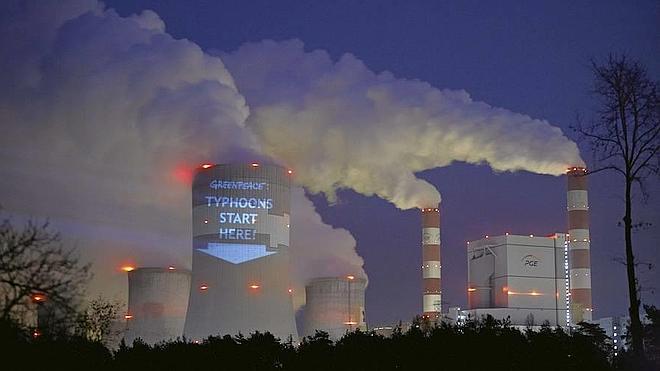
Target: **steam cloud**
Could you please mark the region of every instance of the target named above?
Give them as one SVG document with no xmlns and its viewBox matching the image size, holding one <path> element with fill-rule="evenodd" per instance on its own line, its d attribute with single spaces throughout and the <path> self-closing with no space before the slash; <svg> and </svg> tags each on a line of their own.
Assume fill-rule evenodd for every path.
<svg viewBox="0 0 660 371">
<path fill-rule="evenodd" d="M 116 270 L 123 263 L 161 266 L 174 265 L 190 267 L 190 181 L 193 167 L 205 162 L 251 161 L 263 157 L 253 134 L 243 126 L 250 111 L 220 58 L 206 54 L 195 44 L 187 40 L 176 40 L 166 33 L 163 21 L 151 10 L 129 17 L 122 17 L 95 1 L 10 1 L 0 4 L 0 119 L 3 125 L 0 140 L 0 205 L 14 215 L 48 217 L 69 243 L 76 244 L 87 259 L 94 261 L 96 277 L 91 290 L 123 297 L 126 276 Z M 324 266 L 323 275 L 342 274 L 348 269 L 363 277 L 362 260 L 355 252 L 355 241 L 346 230 L 333 229 L 324 224 L 301 190 L 292 193 L 296 227 L 293 233 L 292 259 L 299 262 L 294 273 L 299 288 L 313 273 L 305 262 L 306 257 L 316 256 L 315 266 Z M 308 230 L 323 234 L 323 245 L 313 244 Z"/>
<path fill-rule="evenodd" d="M 415 177 L 415 172 L 447 165 L 454 161 L 486 162 L 497 171 L 527 170 L 545 174 L 560 174 L 568 164 L 581 164 L 576 145 L 546 122 L 472 101 L 465 91 L 440 91 L 423 82 L 397 79 L 388 73 L 375 74 L 349 53 L 335 63 L 324 51 L 305 52 L 300 41 L 256 43 L 219 57 L 206 53 L 190 40 L 176 40 L 165 32 L 164 22 L 152 11 L 124 18 L 95 0 L 47 1 L 6 1 L 0 3 L 0 121 L 3 130 L 0 139 L 0 204 L 15 215 L 49 217 L 64 236 L 72 236 L 85 255 L 96 263 L 95 290 L 121 294 L 126 278 L 115 270 L 129 256 L 142 265 L 190 264 L 190 180 L 192 167 L 205 161 L 244 161 L 263 156 L 295 168 L 297 180 L 311 193 L 324 192 L 331 200 L 339 188 L 349 188 L 366 195 L 376 194 L 402 208 L 436 205 L 441 198 L 433 186 Z M 354 274 L 366 277 L 351 234 L 324 224 L 301 188 L 292 192 L 292 259 L 298 288 L 312 276 Z"/>
<path fill-rule="evenodd" d="M 285 42 L 266 41 L 242 46 L 235 52 L 222 56 L 252 110 L 248 125 L 258 137 L 264 151 L 296 169 L 298 181 L 313 193 L 323 192 L 332 200 L 337 189 L 349 188 L 366 195 L 377 195 L 404 209 L 416 207 L 433 207 L 439 203 L 440 195 L 433 185 L 415 177 L 416 172 L 448 165 L 455 161 L 489 164 L 496 171 L 525 170 L 542 174 L 561 175 L 568 165 L 582 164 L 576 144 L 563 135 L 560 129 L 547 122 L 475 101 L 464 91 L 439 90 L 422 81 L 398 79 L 386 72 L 377 75 L 351 54 L 344 54 L 336 64 L 325 51 L 305 52 L 301 41 L 294 40 Z"/>
</svg>

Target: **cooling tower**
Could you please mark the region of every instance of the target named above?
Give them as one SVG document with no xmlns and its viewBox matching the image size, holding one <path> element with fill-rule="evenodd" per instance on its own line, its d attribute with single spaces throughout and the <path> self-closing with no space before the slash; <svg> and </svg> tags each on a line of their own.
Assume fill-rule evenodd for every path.
<svg viewBox="0 0 660 371">
<path fill-rule="evenodd" d="M 570 293 L 571 323 L 575 323 L 592 320 L 592 306 L 591 283 L 590 255 L 589 210 L 587 186 L 587 169 L 580 167 L 574 167 L 567 170 L 568 185 L 567 198 L 569 245 Z"/>
<path fill-rule="evenodd" d="M 197 171 L 193 183 L 192 195 L 193 251 L 191 296 L 185 330 L 186 337 L 196 340 L 219 334 L 247 334 L 257 331 L 267 331 L 284 340 L 291 336 L 296 340 L 297 336 L 289 279 L 290 172 L 279 166 L 255 164 L 204 165 Z"/>
<path fill-rule="evenodd" d="M 126 332 L 123 338 L 130 344 L 134 339 L 139 338 L 150 344 L 165 340 L 175 339 L 183 335 L 189 296 L 191 277 L 189 270 L 171 268 L 138 268 L 128 272 L 129 295 L 128 302 L 128 311 L 126 315 Z"/>
<path fill-rule="evenodd" d="M 438 320 L 441 312 L 441 269 L 440 246 L 440 214 L 438 208 L 421 208 L 422 216 L 422 258 L 423 300 L 423 316 L 432 320 Z"/>
<path fill-rule="evenodd" d="M 303 336 L 313 336 L 316 330 L 321 330 L 327 332 L 332 340 L 338 340 L 347 332 L 355 331 L 355 329 L 366 330 L 365 309 L 365 299 L 366 279 L 352 276 L 338 277 L 318 278 L 311 281 L 306 287 L 306 302 L 303 315 Z"/>
</svg>

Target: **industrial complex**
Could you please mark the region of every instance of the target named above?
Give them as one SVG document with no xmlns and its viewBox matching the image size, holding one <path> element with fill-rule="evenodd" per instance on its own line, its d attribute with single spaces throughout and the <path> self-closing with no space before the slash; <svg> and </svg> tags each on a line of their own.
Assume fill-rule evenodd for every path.
<svg viewBox="0 0 660 371">
<path fill-rule="evenodd" d="M 211 335 L 268 331 L 280 338 L 296 341 L 301 337 L 313 335 L 317 330 L 325 331 L 335 340 L 355 329 L 367 330 L 365 295 L 368 281 L 363 277 L 317 277 L 306 283 L 301 325 L 297 329 L 292 299 L 289 250 L 291 170 L 275 165 L 249 163 L 245 164 L 203 165 L 196 172 L 192 186 L 192 270 L 169 268 L 136 268 L 128 272 L 129 294 L 125 339 L 129 341 L 139 337 L 150 343 L 184 336 L 198 341 Z M 440 211 L 438 205 L 421 208 L 422 288 L 419 315 L 433 322 L 446 321 L 458 322 L 487 315 L 510 322 L 513 326 L 537 326 L 543 324 L 566 327 L 592 319 L 587 183 L 586 169 L 575 167 L 567 170 L 567 230 L 545 237 L 529 235 L 511 235 L 491 236 L 468 242 L 466 256 L 468 269 L 467 284 L 468 309 L 443 308 L 441 281 L 441 244 Z"/>
</svg>

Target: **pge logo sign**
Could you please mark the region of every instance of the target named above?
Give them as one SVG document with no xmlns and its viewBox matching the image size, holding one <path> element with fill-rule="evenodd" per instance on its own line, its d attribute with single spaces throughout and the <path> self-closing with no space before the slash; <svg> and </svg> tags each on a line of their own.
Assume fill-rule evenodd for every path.
<svg viewBox="0 0 660 371">
<path fill-rule="evenodd" d="M 535 269 L 539 267 L 540 263 L 540 259 L 531 254 L 524 256 L 521 260 L 524 269 Z"/>
</svg>

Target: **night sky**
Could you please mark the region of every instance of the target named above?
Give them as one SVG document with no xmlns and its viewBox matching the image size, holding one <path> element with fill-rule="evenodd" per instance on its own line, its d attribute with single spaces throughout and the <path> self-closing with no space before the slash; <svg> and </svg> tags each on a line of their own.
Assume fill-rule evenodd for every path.
<svg viewBox="0 0 660 371">
<path fill-rule="evenodd" d="M 646 65 L 652 78 L 660 77 L 660 34 L 657 1 L 543 2 L 502 1 L 498 2 L 454 1 L 403 2 L 383 1 L 173 1 L 107 0 L 106 4 L 124 17 L 150 8 L 162 18 L 170 35 L 191 40 L 213 55 L 232 52 L 248 41 L 300 39 L 307 50 L 323 49 L 335 60 L 350 52 L 374 72 L 389 71 L 398 78 L 420 79 L 439 89 L 464 89 L 476 100 L 550 122 L 574 140 L 578 137 L 569 129 L 578 113 L 589 117 L 596 102 L 588 95 L 592 80 L 588 60 L 593 57 L 603 61 L 609 53 L 626 52 Z M 495 173 L 486 165 L 457 164 L 416 174 L 436 186 L 442 195 L 442 281 L 444 306 L 467 306 L 465 241 L 504 233 L 546 235 L 566 230 L 565 178 L 521 172 Z M 357 241 L 357 251 L 364 259 L 369 281 L 366 300 L 368 323 L 373 326 L 411 318 L 421 309 L 420 220 L 419 210 L 400 210 L 381 198 L 363 196 L 351 190 L 341 190 L 335 203 L 328 202 L 321 194 L 311 196 L 325 223 L 348 229 Z M 619 182 L 613 173 L 600 173 L 590 178 L 591 247 L 594 318 L 625 314 L 628 306 L 625 268 L 615 260 L 623 257 L 623 229 L 616 226 L 623 213 Z M 634 214 L 654 226 L 635 234 L 635 246 L 639 260 L 655 266 L 650 271 L 647 264 L 638 268 L 643 302 L 660 305 L 658 242 L 660 238 L 660 189 L 657 179 L 648 184 L 652 196 L 643 204 L 638 197 Z M 580 143 L 582 158 L 592 167 L 590 149 Z"/>
</svg>

